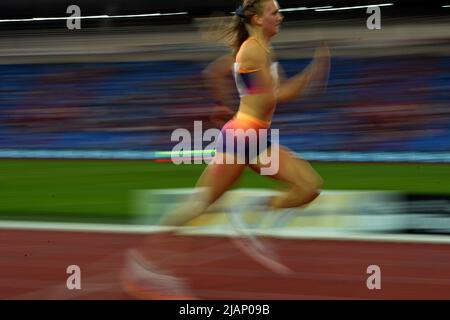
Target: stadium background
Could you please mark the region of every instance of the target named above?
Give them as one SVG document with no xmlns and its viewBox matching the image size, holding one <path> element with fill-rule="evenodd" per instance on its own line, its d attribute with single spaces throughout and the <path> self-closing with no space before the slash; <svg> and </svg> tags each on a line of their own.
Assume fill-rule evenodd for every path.
<svg viewBox="0 0 450 320">
<path fill-rule="evenodd" d="M 0 5 L 0 177 L 0 216 L 7 232 L 24 232 L 12 230 L 8 222 L 80 222 L 136 225 L 134 194 L 136 190 L 166 190 L 192 187 L 205 165 L 172 165 L 168 153 L 176 143 L 170 141 L 170 133 L 177 128 L 192 129 L 194 120 L 202 120 L 205 129 L 216 126 L 209 119 L 213 101 L 201 77 L 201 70 L 215 58 L 227 52 L 225 45 L 207 40 L 201 30 L 212 21 L 211 15 L 233 11 L 236 1 L 172 1 L 168 2 L 152 1 L 3 1 Z M 369 191 L 391 191 L 400 195 L 404 225 L 395 225 L 395 234 L 439 234 L 438 243 L 447 242 L 450 231 L 450 107 L 450 51 L 449 4 L 444 1 L 415 2 L 398 0 L 391 6 L 381 7 L 382 30 L 368 30 L 366 8 L 334 11 L 299 10 L 284 12 L 285 22 L 282 32 L 273 43 L 286 74 L 291 75 L 307 65 L 319 41 L 327 40 L 332 54 L 332 67 L 327 94 L 279 106 L 272 125 L 280 129 L 280 142 L 310 161 L 325 179 L 325 190 L 354 192 Z M 67 17 L 66 9 L 71 3 L 80 6 L 82 15 L 120 15 L 182 12 L 182 14 L 146 17 L 81 20 L 81 30 L 67 30 L 65 20 L 16 21 L 36 17 Z M 372 1 L 302 1 L 286 0 L 279 3 L 284 8 L 369 5 Z M 280 184 L 247 171 L 238 188 L 279 189 Z M 379 236 L 393 230 L 387 215 Z M 397 213 L 388 211 L 384 202 L 378 204 L 384 214 Z M 7 260 L 2 268 L 11 268 L 17 261 Z M 233 91 L 232 101 L 236 107 L 237 97 Z M 441 297 L 448 297 L 448 291 L 442 291 Z M 406 297 L 400 293 L 391 297 Z"/>
</svg>

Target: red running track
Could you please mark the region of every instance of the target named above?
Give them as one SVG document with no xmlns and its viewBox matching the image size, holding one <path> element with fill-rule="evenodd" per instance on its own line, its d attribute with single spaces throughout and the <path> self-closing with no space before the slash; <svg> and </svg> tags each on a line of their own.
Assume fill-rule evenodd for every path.
<svg viewBox="0 0 450 320">
<path fill-rule="evenodd" d="M 264 238 L 278 251 L 283 263 L 294 271 L 293 275 L 281 276 L 266 269 L 236 248 L 230 238 L 205 236 L 163 236 L 155 234 L 150 236 L 154 244 L 150 249 L 152 257 L 162 267 L 187 281 L 196 295 L 202 299 L 418 299 L 450 299 L 450 245 L 445 244 L 355 241 L 283 239 Z M 145 236 L 141 234 L 47 231 L 28 231 L 0 230 L 0 299 L 130 299 L 120 286 L 119 275 L 122 270 L 125 252 L 142 241 Z M 81 269 L 81 290 L 68 290 L 66 286 L 67 275 L 66 270 L 69 265 L 78 265 Z M 369 290 L 366 285 L 368 265 L 378 265 L 381 269 L 381 290 Z"/>
</svg>

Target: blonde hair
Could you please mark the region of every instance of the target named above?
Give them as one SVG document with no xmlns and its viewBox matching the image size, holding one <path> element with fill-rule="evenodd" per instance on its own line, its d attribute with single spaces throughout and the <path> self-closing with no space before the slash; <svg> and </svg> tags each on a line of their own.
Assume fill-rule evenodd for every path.
<svg viewBox="0 0 450 320">
<path fill-rule="evenodd" d="M 246 24 L 250 25 L 253 15 L 262 15 L 264 8 L 264 3 L 271 0 L 244 0 L 242 5 L 237 9 L 235 15 L 232 19 L 231 23 L 227 26 L 221 32 L 220 38 L 226 41 L 226 42 L 233 50 L 234 56 L 238 51 L 244 41 L 249 37 L 249 33 Z"/>
</svg>

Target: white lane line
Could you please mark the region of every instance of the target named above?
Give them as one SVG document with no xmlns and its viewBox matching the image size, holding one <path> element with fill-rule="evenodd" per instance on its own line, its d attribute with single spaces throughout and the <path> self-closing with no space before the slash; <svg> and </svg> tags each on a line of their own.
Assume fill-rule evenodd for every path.
<svg viewBox="0 0 450 320">
<path fill-rule="evenodd" d="M 116 233 L 133 234 L 141 234 L 154 233 L 172 230 L 175 228 L 162 226 L 140 225 L 115 224 L 85 223 L 54 222 L 45 222 L 23 221 L 0 221 L 0 230 L 32 230 L 41 231 L 82 232 Z"/>
<path fill-rule="evenodd" d="M 196 227 L 171 227 L 165 226 L 143 225 L 111 224 L 81 223 L 49 222 L 18 221 L 0 221 L 0 230 L 19 230 L 42 231 L 69 232 L 117 233 L 120 234 L 143 234 L 156 233 L 166 231 L 175 231 L 179 234 L 183 235 L 202 236 L 225 236 L 229 237 L 235 235 L 232 229 L 228 226 Z M 276 238 L 293 239 L 330 240 L 368 241 L 387 242 L 433 243 L 434 244 L 450 244 L 450 236 L 446 235 L 427 235 L 366 233 L 349 231 L 322 230 L 308 230 L 304 228 L 283 227 L 283 228 L 249 229 L 248 232 L 258 236 L 268 236 Z"/>
</svg>

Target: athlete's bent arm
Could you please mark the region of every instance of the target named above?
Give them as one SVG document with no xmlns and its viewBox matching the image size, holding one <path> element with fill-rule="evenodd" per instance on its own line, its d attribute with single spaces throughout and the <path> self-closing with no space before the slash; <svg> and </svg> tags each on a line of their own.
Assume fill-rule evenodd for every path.
<svg viewBox="0 0 450 320">
<path fill-rule="evenodd" d="M 311 82 L 313 74 L 313 69 L 311 64 L 302 72 L 292 77 L 280 84 L 277 96 L 277 102 L 281 104 L 291 102 L 301 95 L 300 94 L 306 90 L 308 86 Z"/>
<path fill-rule="evenodd" d="M 218 58 L 208 65 L 202 72 L 203 78 L 206 84 L 210 90 L 217 104 L 229 105 L 229 94 L 228 90 L 229 86 L 225 83 L 227 76 L 231 74 L 233 62 L 234 57 L 230 54 L 227 54 Z"/>
<path fill-rule="evenodd" d="M 227 76 L 231 74 L 234 58 L 231 54 L 227 54 L 218 58 L 208 65 L 202 72 L 203 80 L 210 91 L 213 97 L 215 105 L 212 113 L 211 120 L 215 123 L 219 125 L 228 118 L 232 116 L 233 112 L 229 107 L 231 105 L 231 101 L 229 91 L 229 86 L 226 82 Z"/>
<path fill-rule="evenodd" d="M 316 51 L 313 62 L 302 72 L 280 84 L 280 85 L 277 97 L 277 102 L 282 103 L 290 102 L 298 98 L 303 93 L 308 90 L 312 93 L 313 91 L 320 92 L 326 87 L 330 65 L 329 58 L 329 51 L 326 45 L 322 44 Z"/>
</svg>

